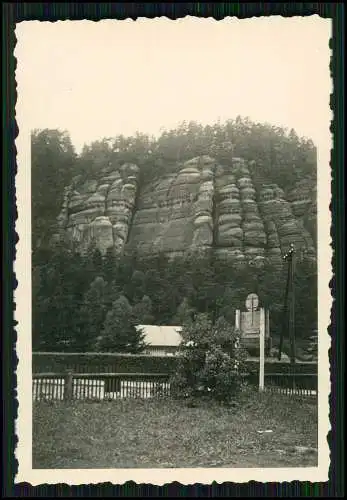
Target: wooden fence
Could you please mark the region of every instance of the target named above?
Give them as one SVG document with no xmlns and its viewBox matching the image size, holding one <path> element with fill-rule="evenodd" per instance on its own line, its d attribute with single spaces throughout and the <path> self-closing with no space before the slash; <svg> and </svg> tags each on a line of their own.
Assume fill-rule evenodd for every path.
<svg viewBox="0 0 347 500">
<path fill-rule="evenodd" d="M 42 373 L 33 375 L 33 399 L 37 401 L 40 400 L 60 400 L 83 399 L 88 400 L 92 399 L 103 400 L 125 398 L 137 398 L 146 399 L 152 397 L 158 397 L 170 394 L 169 374 L 155 374 L 135 373 L 131 374 L 111 373 L 74 373 L 70 372 L 66 374 L 62 373 Z"/>
<path fill-rule="evenodd" d="M 318 393 L 318 378 L 317 374 L 307 373 L 284 373 L 280 372 L 270 373 L 265 374 L 264 392 L 278 393 L 288 395 L 312 396 L 316 397 Z M 259 382 L 258 374 L 251 374 L 246 379 L 252 386 L 257 386 Z"/>
<path fill-rule="evenodd" d="M 139 373 L 69 373 L 39 373 L 33 375 L 33 397 L 34 401 L 47 400 L 108 400 L 128 398 L 136 398 L 143 399 L 170 396 L 170 374 L 160 373 L 153 374 Z M 317 376 L 310 374 L 298 374 L 294 376 L 281 373 L 268 373 L 265 378 L 265 392 L 279 393 L 288 395 L 317 396 Z M 256 387 L 258 382 L 257 375 L 246 375 L 247 382 L 252 386 Z"/>
</svg>

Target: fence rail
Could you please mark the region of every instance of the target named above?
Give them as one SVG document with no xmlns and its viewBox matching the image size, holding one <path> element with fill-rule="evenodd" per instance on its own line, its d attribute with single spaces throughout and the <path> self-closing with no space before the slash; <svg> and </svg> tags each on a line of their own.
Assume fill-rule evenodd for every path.
<svg viewBox="0 0 347 500">
<path fill-rule="evenodd" d="M 312 396 L 317 396 L 318 392 L 318 375 L 310 373 L 271 373 L 265 373 L 264 392 L 279 393 L 289 395 Z M 256 372 L 245 377 L 245 381 L 251 385 L 256 386 L 259 384 L 259 376 Z"/>
<path fill-rule="evenodd" d="M 61 373 L 47 372 L 33 374 L 33 397 L 34 401 L 47 400 L 108 400 L 130 398 L 137 398 L 142 399 L 163 397 L 171 395 L 170 374 L 164 373 L 112 373 L 106 372 L 102 373 Z M 317 396 L 317 376 L 310 374 L 298 374 L 294 376 L 280 373 L 272 373 L 265 375 L 265 392 L 293 395 L 308 396 Z M 254 375 L 249 375 L 244 378 L 251 386 L 257 386 L 258 378 Z"/>
<path fill-rule="evenodd" d="M 152 397 L 158 397 L 170 394 L 169 374 L 124 373 L 74 373 L 70 372 L 66 374 L 62 373 L 42 373 L 33 375 L 33 399 L 37 401 L 43 399 L 47 400 L 96 399 L 101 400 L 108 399 L 131 398 L 137 398 L 146 399 Z"/>
</svg>

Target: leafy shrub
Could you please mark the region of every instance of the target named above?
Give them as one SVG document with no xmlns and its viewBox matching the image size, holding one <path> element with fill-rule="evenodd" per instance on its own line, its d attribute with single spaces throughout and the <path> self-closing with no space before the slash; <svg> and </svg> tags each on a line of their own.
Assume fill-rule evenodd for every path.
<svg viewBox="0 0 347 500">
<path fill-rule="evenodd" d="M 240 345 L 240 332 L 233 327 L 223 318 L 219 318 L 214 326 L 206 314 L 200 314 L 192 321 L 183 326 L 182 333 L 182 342 L 181 346 L 182 354 L 178 362 L 177 370 L 171 380 L 172 393 L 174 397 L 211 397 L 217 400 L 226 402 L 234 399 L 237 393 L 241 390 L 245 372 L 246 353 Z"/>
</svg>

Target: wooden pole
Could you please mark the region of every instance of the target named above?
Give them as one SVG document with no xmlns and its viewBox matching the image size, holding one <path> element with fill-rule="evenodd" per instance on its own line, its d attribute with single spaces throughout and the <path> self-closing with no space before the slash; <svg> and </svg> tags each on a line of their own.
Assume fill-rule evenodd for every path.
<svg viewBox="0 0 347 500">
<path fill-rule="evenodd" d="M 252 327 L 254 324 L 254 299 L 252 296 L 251 301 L 252 318 Z"/>
<path fill-rule="evenodd" d="M 264 378 L 265 356 L 265 313 L 264 308 L 260 308 L 260 333 L 259 337 L 260 341 L 260 349 L 259 364 L 260 362 L 259 369 L 259 390 L 260 392 L 264 390 Z"/>
<path fill-rule="evenodd" d="M 266 312 L 266 337 L 269 338 L 270 338 L 270 317 L 269 310 L 267 307 Z"/>
<path fill-rule="evenodd" d="M 271 348 L 270 335 L 270 322 L 269 309 L 266 309 L 265 313 L 266 315 L 266 327 L 265 331 L 266 343 L 266 347 L 267 351 L 266 351 L 268 354 Z"/>
<path fill-rule="evenodd" d="M 290 280 L 291 278 L 290 261 L 287 267 L 287 276 L 284 300 L 283 319 L 280 340 L 279 351 L 278 356 L 278 360 L 281 360 L 283 345 L 284 334 L 286 333 L 290 335 L 289 327 L 288 308 L 288 297 L 290 293 Z M 290 254 L 288 253 L 284 256 L 284 260 L 287 261 Z"/>
<path fill-rule="evenodd" d="M 295 275 L 295 249 L 292 245 L 291 267 L 290 282 L 290 292 L 291 290 L 290 297 L 291 297 L 290 304 L 289 330 L 290 334 L 291 358 L 291 363 L 293 379 L 293 389 L 295 389 L 295 360 L 296 356 L 295 335 L 295 285 L 294 281 Z"/>
<path fill-rule="evenodd" d="M 73 375 L 71 371 L 69 371 L 66 375 L 65 379 L 64 394 L 64 399 L 67 400 L 71 400 L 73 397 Z"/>
<path fill-rule="evenodd" d="M 240 317 L 240 311 L 238 308 L 235 313 L 235 328 L 236 330 L 240 330 L 241 326 Z"/>
</svg>

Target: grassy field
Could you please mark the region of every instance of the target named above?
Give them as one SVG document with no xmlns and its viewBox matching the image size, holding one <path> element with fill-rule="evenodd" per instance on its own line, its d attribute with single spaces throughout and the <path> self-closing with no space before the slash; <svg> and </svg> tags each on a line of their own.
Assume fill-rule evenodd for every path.
<svg viewBox="0 0 347 500">
<path fill-rule="evenodd" d="M 195 405 L 169 400 L 119 400 L 112 402 L 34 402 L 33 415 L 33 468 L 133 468 L 208 467 L 294 467 L 317 466 L 317 406 L 314 400 L 277 395 L 253 393 L 243 396 L 237 406 L 226 408 L 212 403 L 199 403 Z M 259 431 L 272 430 L 266 433 Z"/>
</svg>

